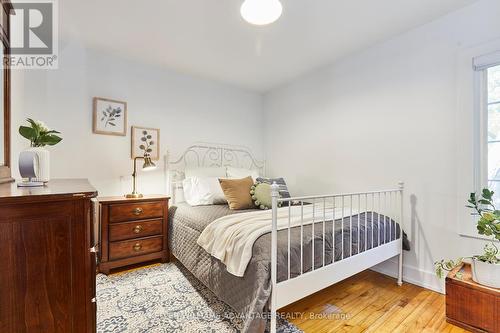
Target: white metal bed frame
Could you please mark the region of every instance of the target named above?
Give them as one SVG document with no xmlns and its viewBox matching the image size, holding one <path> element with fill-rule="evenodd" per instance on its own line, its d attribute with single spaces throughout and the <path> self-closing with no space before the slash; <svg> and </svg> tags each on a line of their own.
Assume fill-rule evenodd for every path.
<svg viewBox="0 0 500 333">
<path fill-rule="evenodd" d="M 281 308 L 393 257 L 398 256 L 398 285 L 402 285 L 403 196 L 404 183 L 400 182 L 398 188 L 378 191 L 285 198 L 279 198 L 279 186 L 274 183 L 271 187 L 272 195 L 271 270 L 272 291 L 270 301 L 271 333 L 276 333 L 277 311 Z M 312 245 L 311 271 L 303 272 L 303 239 L 302 235 L 304 224 L 303 215 L 300 222 L 301 242 L 301 274 L 295 277 L 290 277 L 290 235 L 292 227 L 288 218 L 288 226 L 284 229 L 288 236 L 288 279 L 277 282 L 278 225 L 277 220 L 279 204 L 290 207 L 292 201 L 301 205 L 312 204 L 313 212 L 312 234 L 315 235 L 315 224 L 322 223 L 322 254 L 323 262 L 320 268 L 316 268 L 314 262 L 314 240 Z M 265 175 L 265 163 L 254 158 L 250 150 L 245 147 L 206 143 L 197 143 L 187 148 L 179 159 L 170 162 L 168 153 L 165 160 L 167 181 L 173 201 L 176 202 L 176 191 L 181 189 L 185 169 L 195 167 L 218 167 L 231 166 L 250 169 L 258 169 L 261 175 Z M 335 234 L 333 234 L 333 258 L 331 263 L 325 263 L 326 252 L 325 245 L 325 227 L 327 223 L 336 224 L 335 208 L 328 217 L 324 206 L 327 202 L 332 203 L 334 207 L 342 207 L 342 235 L 341 260 L 335 260 Z M 357 202 L 357 231 L 357 251 L 353 255 L 353 209 Z M 345 219 L 349 219 L 349 253 L 344 253 L 344 227 Z M 359 246 L 361 212 L 364 212 L 365 233 L 363 249 Z M 378 217 L 377 246 L 374 245 L 373 220 L 375 209 Z M 323 210 L 318 211 L 317 219 L 314 218 L 316 203 L 322 203 Z M 367 217 L 371 212 L 371 235 L 367 231 Z M 383 242 L 380 233 L 381 215 L 383 219 Z M 390 228 L 389 239 L 386 239 L 386 228 Z M 371 237 L 371 248 L 367 248 L 369 236 Z M 345 209 L 350 213 L 349 218 L 344 215 Z M 396 222 L 400 227 L 398 236 L 396 230 Z M 394 237 L 391 236 L 394 227 Z M 335 230 L 334 224 L 331 230 Z"/>
</svg>

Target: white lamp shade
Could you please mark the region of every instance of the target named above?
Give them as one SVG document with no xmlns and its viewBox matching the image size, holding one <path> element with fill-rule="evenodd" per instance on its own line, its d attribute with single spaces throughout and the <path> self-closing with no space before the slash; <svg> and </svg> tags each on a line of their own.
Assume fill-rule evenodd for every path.
<svg viewBox="0 0 500 333">
<path fill-rule="evenodd" d="M 282 6 L 279 0 L 245 0 L 242 5 L 240 11 L 243 18 L 248 22 L 255 25 L 266 25 L 274 22 L 279 19 L 282 13 Z"/>
</svg>

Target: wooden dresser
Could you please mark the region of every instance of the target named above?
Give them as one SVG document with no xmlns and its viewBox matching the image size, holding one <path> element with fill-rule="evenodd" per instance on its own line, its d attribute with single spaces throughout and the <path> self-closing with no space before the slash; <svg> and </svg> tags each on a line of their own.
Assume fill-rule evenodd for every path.
<svg viewBox="0 0 500 333">
<path fill-rule="evenodd" d="M 16 183 L 0 184 L 0 251 L 2 255 L 0 274 L 0 333 L 38 332 L 85 333 L 96 332 L 95 277 L 95 261 L 94 242 L 91 230 L 92 226 L 91 199 L 97 195 L 95 189 L 85 180 L 51 180 L 46 187 L 34 188 L 17 188 Z"/>
<path fill-rule="evenodd" d="M 146 196 L 142 198 L 130 199 L 122 197 L 99 197 L 100 216 L 101 244 L 99 271 L 105 274 L 109 274 L 110 270 L 128 265 L 137 264 L 159 259 L 163 262 L 167 262 L 169 257 L 167 232 L 168 220 L 168 206 L 169 196 Z"/>
<path fill-rule="evenodd" d="M 446 282 L 446 321 L 466 329 L 473 332 L 489 332 L 500 333 L 500 289 L 495 289 L 478 284 L 472 280 L 471 265 L 462 262 L 461 266 L 456 268 L 447 275 Z"/>
</svg>

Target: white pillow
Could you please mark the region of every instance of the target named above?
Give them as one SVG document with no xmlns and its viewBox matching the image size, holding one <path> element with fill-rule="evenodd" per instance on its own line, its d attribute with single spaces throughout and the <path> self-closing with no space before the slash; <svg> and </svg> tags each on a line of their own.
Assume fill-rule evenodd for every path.
<svg viewBox="0 0 500 333">
<path fill-rule="evenodd" d="M 185 178 L 196 177 L 214 177 L 225 178 L 226 176 L 226 168 L 224 167 L 206 167 L 202 168 L 190 168 L 185 170 Z"/>
<path fill-rule="evenodd" d="M 259 176 L 259 171 L 254 169 L 254 170 L 247 169 L 243 168 L 236 168 L 231 166 L 227 166 L 226 168 L 227 172 L 227 177 L 229 178 L 238 179 L 245 178 L 249 176 L 253 178 L 254 182 Z"/>
<path fill-rule="evenodd" d="M 184 199 L 189 205 L 194 206 L 204 205 L 223 204 L 227 202 L 217 177 L 190 177 L 183 180 Z"/>
</svg>

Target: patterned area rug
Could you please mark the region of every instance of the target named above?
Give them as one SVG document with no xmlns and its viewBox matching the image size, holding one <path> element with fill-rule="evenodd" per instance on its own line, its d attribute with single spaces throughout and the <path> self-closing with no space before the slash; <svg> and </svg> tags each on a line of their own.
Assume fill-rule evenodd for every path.
<svg viewBox="0 0 500 333">
<path fill-rule="evenodd" d="M 213 293 L 206 288 L 192 275 L 183 266 L 170 263 L 107 276 L 100 273 L 97 277 L 97 333 L 124 332 L 130 333 L 149 332 L 212 332 L 217 333 L 240 332 L 241 322 L 235 312 L 223 302 L 219 301 Z M 289 322 L 283 320 L 279 322 L 279 332 L 286 333 L 296 333 L 301 331 Z"/>
</svg>

